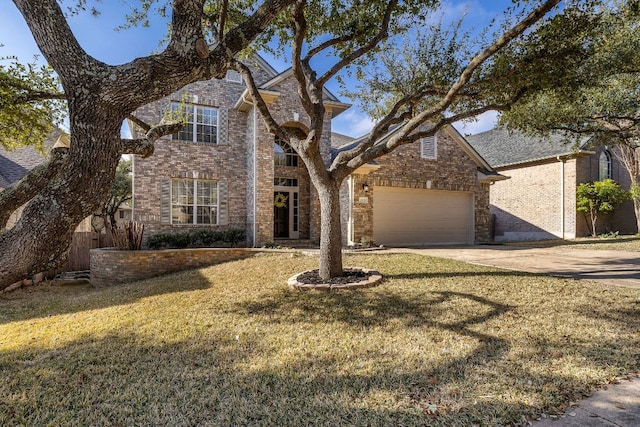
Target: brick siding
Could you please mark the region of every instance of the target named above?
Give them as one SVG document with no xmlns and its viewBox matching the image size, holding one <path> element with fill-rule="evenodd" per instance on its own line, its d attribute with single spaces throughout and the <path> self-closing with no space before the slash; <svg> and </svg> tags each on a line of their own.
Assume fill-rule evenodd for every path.
<svg viewBox="0 0 640 427">
<path fill-rule="evenodd" d="M 599 156 L 604 148 L 598 148 L 594 154 L 564 161 L 564 212 L 562 212 L 562 194 L 560 186 L 562 179 L 563 164 L 557 159 L 551 159 L 519 166 L 499 168 L 500 173 L 511 178 L 509 180 L 497 182 L 491 188 L 491 212 L 495 217 L 495 241 L 513 241 L 536 240 L 555 238 L 572 238 L 590 235 L 590 229 L 584 215 L 576 210 L 576 188 L 579 183 L 599 180 Z M 636 232 L 635 217 L 631 202 L 627 202 L 616 210 L 613 216 L 602 221 L 598 227 L 598 233 L 609 231 L 619 231 L 626 234 Z M 630 181 L 627 172 L 614 155 L 612 159 L 612 178 L 624 188 L 629 189 Z"/>
<path fill-rule="evenodd" d="M 212 248 L 200 249 L 182 249 L 123 251 L 110 249 L 94 249 L 90 251 L 91 284 L 98 287 L 103 287 L 145 279 L 185 270 L 208 266 L 255 256 L 261 250 L 245 249 Z"/>
</svg>

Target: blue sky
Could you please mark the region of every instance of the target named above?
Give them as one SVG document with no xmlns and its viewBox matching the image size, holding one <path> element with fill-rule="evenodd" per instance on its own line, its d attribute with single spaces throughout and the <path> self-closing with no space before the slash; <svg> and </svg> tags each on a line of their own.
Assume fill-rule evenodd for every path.
<svg viewBox="0 0 640 427">
<path fill-rule="evenodd" d="M 138 28 L 116 31 L 117 27 L 125 22 L 124 18 L 133 0 L 110 0 L 97 4 L 101 13 L 97 18 L 88 13 L 75 16 L 68 21 L 82 47 L 90 54 L 101 61 L 111 64 L 120 64 L 155 51 L 166 32 L 166 24 L 159 19 L 151 23 L 150 28 Z M 0 56 L 16 56 L 23 62 L 31 61 L 40 52 L 24 20 L 11 0 L 0 0 L 0 45 Z M 452 0 L 443 2 L 446 15 L 452 17 L 460 16 L 467 10 L 469 11 L 465 22 L 479 29 L 511 4 L 511 0 Z M 367 132 L 371 126 L 371 121 L 354 106 L 333 120 L 333 130 L 352 136 L 359 136 Z M 465 134 L 473 134 L 492 128 L 495 123 L 495 113 L 487 113 L 474 123 L 455 126 Z M 283 60 L 264 54 L 263 56 L 280 72 L 290 66 Z M 340 91 L 336 82 L 330 82 L 326 87 L 337 95 Z"/>
</svg>

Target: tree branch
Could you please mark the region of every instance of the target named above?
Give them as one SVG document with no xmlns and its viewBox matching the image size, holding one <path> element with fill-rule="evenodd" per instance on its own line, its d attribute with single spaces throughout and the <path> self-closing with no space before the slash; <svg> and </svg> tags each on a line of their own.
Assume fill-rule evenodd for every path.
<svg viewBox="0 0 640 427">
<path fill-rule="evenodd" d="M 59 148 L 51 149 L 49 161 L 37 166 L 33 169 L 23 178 L 0 192 L 0 230 L 4 230 L 11 214 L 38 194 L 58 172 L 62 164 L 67 160 L 69 149 L 61 147 Z"/>
<path fill-rule="evenodd" d="M 230 66 L 242 75 L 246 86 L 255 106 L 258 110 L 269 132 L 285 140 L 290 140 L 291 135 L 276 122 L 261 95 L 250 70 L 245 64 L 237 60 L 233 60 Z"/>
<path fill-rule="evenodd" d="M 434 117 L 446 111 L 464 89 L 476 70 L 489 58 L 514 39 L 519 36 L 548 13 L 554 7 L 558 4 L 561 0 L 548 0 L 530 13 L 521 21 L 505 33 L 488 47 L 472 58 L 460 75 L 457 81 L 453 83 L 443 98 L 433 107 L 419 113 L 411 119 L 382 146 L 376 144 L 376 140 L 365 141 L 365 147 L 357 147 L 342 157 L 343 162 L 348 156 L 353 156 L 347 163 L 348 167 L 354 169 L 371 160 L 387 153 L 397 146 L 402 144 L 405 138 L 412 133 L 422 124 Z M 388 123 L 393 121 L 393 116 L 386 115 L 381 124 L 375 126 L 371 133 L 379 135 L 389 129 Z M 518 98 L 523 95 L 516 95 Z"/>
<path fill-rule="evenodd" d="M 314 71 L 301 58 L 304 41 L 306 34 L 307 25 L 304 13 L 305 0 L 297 0 L 292 16 L 292 24 L 294 33 L 292 51 L 292 71 L 298 83 L 298 92 L 300 96 L 302 104 L 309 117 L 313 117 L 314 110 L 310 92 L 309 84 L 314 77 Z M 315 92 L 313 98 L 318 98 Z"/>
<path fill-rule="evenodd" d="M 145 138 L 139 139 L 121 139 L 121 150 L 122 154 L 136 154 L 146 158 L 152 155 L 154 151 L 154 144 L 160 137 L 178 132 L 184 125 L 184 123 L 178 122 L 172 123 L 164 123 L 151 127 L 146 133 Z"/>
<path fill-rule="evenodd" d="M 523 88 L 517 94 L 507 101 L 502 103 L 495 103 L 487 104 L 477 108 L 468 110 L 463 113 L 457 114 L 447 117 L 443 117 L 425 131 L 414 131 L 410 133 L 404 133 L 404 127 L 399 130 L 389 132 L 389 127 L 386 128 L 386 132 L 384 136 L 376 140 L 366 140 L 353 149 L 346 152 L 345 156 L 340 157 L 341 153 L 334 159 L 331 168 L 336 173 L 347 175 L 360 166 L 392 151 L 401 145 L 412 143 L 422 138 L 434 135 L 437 131 L 446 126 L 462 120 L 477 116 L 488 111 L 507 111 L 526 94 L 528 88 Z M 432 119 L 436 114 L 426 119 Z M 362 150 L 361 145 L 367 148 Z"/>
<path fill-rule="evenodd" d="M 222 0 L 221 8 L 219 14 L 218 27 L 217 40 L 219 44 L 224 38 L 224 30 L 226 23 L 227 14 L 228 8 L 228 0 Z"/>
<path fill-rule="evenodd" d="M 342 69 L 373 49 L 377 44 L 388 36 L 389 25 L 393 11 L 394 11 L 397 5 L 397 0 L 390 0 L 388 4 L 382 21 L 380 24 L 381 27 L 379 32 L 371 40 L 361 47 L 345 57 L 336 63 L 317 80 L 318 86 L 323 87 L 325 83 L 338 73 Z"/>
<path fill-rule="evenodd" d="M 130 114 L 127 118 L 130 120 L 146 132 L 150 131 L 152 127 L 152 126 L 132 114 Z"/>
<path fill-rule="evenodd" d="M 59 5 L 56 0 L 13 0 L 24 17 L 39 48 L 49 64 L 56 70 L 65 87 L 73 87 L 72 83 L 81 73 L 85 73 L 90 66 L 105 66 L 86 53 L 82 48 L 73 34 Z M 83 64 L 82 68 L 77 66 Z"/>
</svg>

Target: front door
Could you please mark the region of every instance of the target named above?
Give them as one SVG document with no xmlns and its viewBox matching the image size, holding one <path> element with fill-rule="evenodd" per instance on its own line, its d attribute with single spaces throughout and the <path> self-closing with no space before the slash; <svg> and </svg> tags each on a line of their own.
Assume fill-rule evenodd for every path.
<svg viewBox="0 0 640 427">
<path fill-rule="evenodd" d="M 289 212 L 290 198 L 289 200 L 290 193 L 281 191 L 276 191 L 274 194 L 274 238 L 289 238 Z"/>
</svg>

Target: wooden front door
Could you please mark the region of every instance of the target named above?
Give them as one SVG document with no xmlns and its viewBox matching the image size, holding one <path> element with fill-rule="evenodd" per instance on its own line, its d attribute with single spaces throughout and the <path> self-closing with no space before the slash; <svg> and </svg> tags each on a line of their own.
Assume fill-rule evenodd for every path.
<svg viewBox="0 0 640 427">
<path fill-rule="evenodd" d="M 290 198 L 289 200 L 290 193 L 286 192 L 278 191 L 274 193 L 274 238 L 289 238 L 289 208 Z"/>
</svg>

